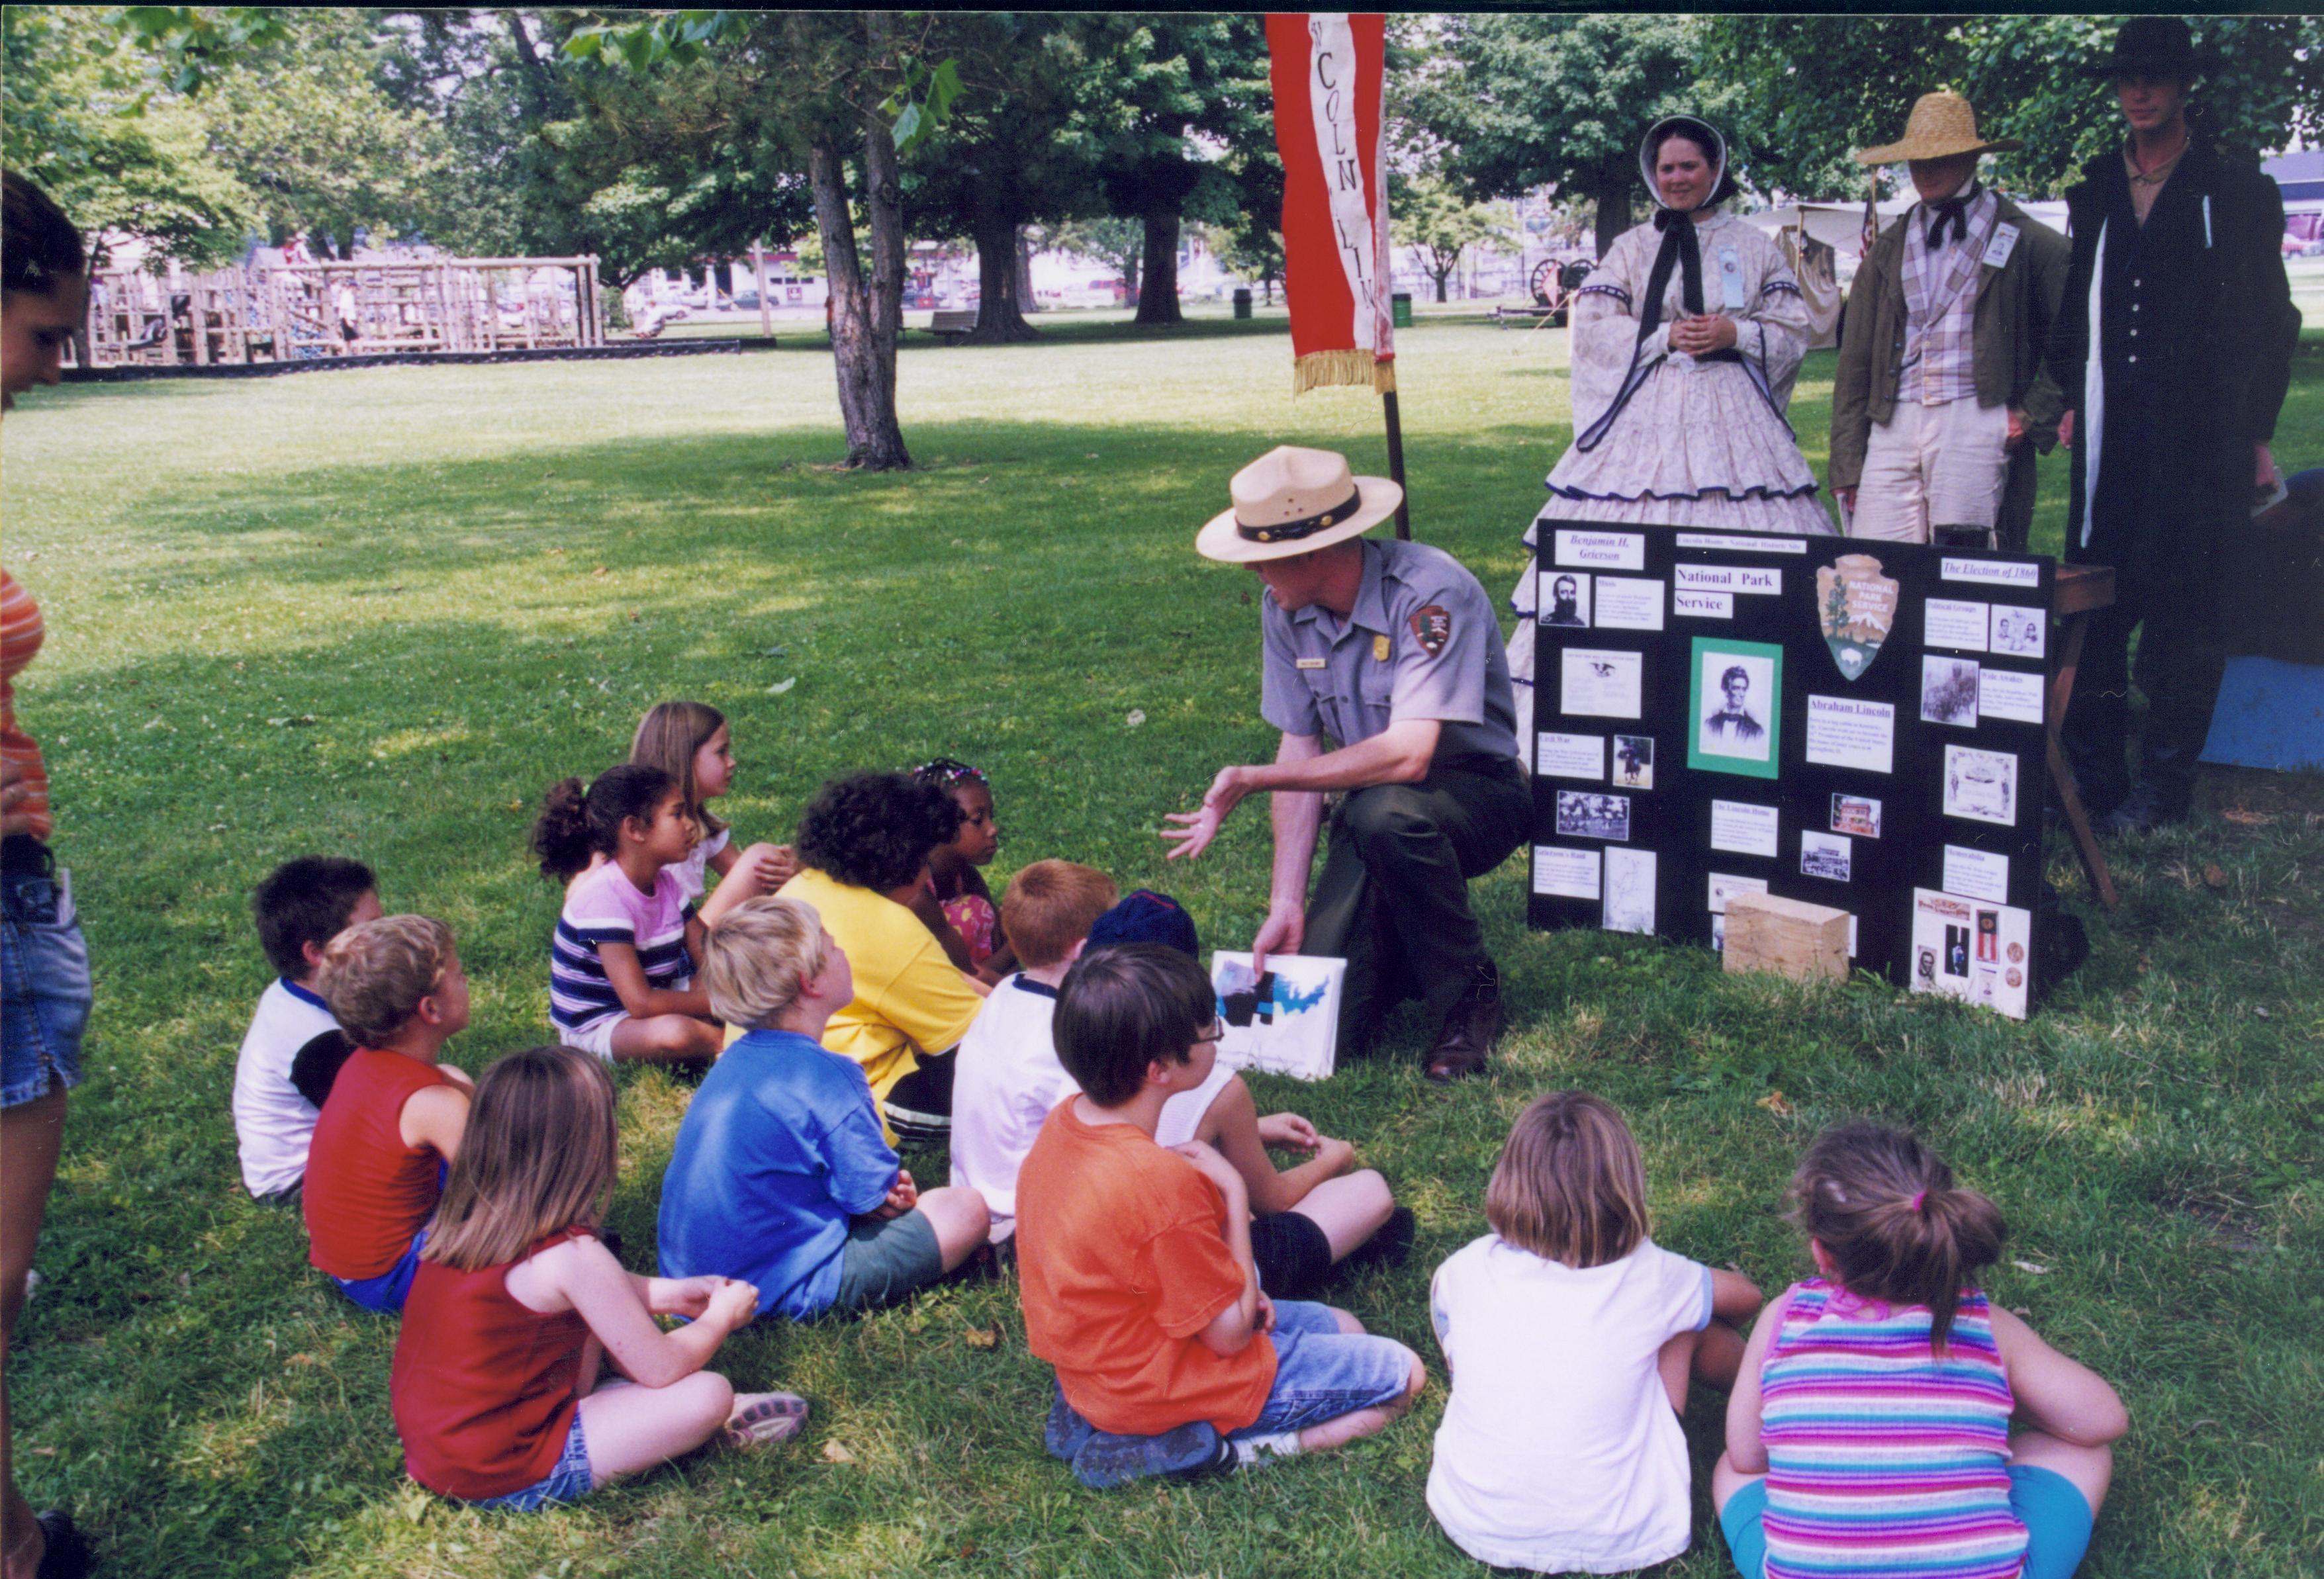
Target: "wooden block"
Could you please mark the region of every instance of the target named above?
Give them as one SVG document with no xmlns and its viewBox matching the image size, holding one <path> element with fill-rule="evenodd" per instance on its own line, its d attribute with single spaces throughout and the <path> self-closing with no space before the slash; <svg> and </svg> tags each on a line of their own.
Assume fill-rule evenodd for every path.
<svg viewBox="0 0 2324 1579">
<path fill-rule="evenodd" d="M 1846 978 L 1848 972 L 1848 913 L 1830 907 L 1758 893 L 1738 895 L 1727 901 L 1723 969 L 1729 973 L 1763 969 L 1798 981 Z"/>
</svg>

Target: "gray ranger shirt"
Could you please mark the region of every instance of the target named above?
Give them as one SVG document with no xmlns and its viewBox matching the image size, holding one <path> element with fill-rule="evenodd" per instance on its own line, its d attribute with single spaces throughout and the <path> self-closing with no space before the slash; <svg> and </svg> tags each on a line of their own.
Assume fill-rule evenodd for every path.
<svg viewBox="0 0 2324 1579">
<path fill-rule="evenodd" d="M 1342 748 L 1375 736 L 1397 721 L 1426 719 L 1442 722 L 1436 760 L 1481 755 L 1516 757 L 1514 700 L 1504 647 L 1490 600 L 1477 579 L 1448 554 L 1431 546 L 1389 539 L 1363 539 L 1364 575 L 1353 610 L 1345 620 L 1319 604 L 1286 614 L 1268 594 L 1262 605 L 1263 654 L 1261 716 L 1288 735 L 1328 736 Z"/>
</svg>

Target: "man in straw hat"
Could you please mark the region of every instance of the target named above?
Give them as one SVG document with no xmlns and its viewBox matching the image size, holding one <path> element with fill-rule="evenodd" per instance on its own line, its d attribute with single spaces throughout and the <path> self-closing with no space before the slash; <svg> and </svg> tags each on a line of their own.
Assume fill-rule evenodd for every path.
<svg viewBox="0 0 2324 1579">
<path fill-rule="evenodd" d="M 2069 408 L 2065 429 L 2072 451 L 2067 557 L 2116 568 L 2116 603 L 2091 617 L 2062 742 L 2084 801 L 2110 832 L 2138 832 L 2186 817 L 2224 666 L 2223 570 L 2255 505 L 2276 482 L 2270 442 L 2285 394 L 2299 325 L 2280 251 L 2284 225 L 2280 192 L 2249 159 L 2230 158 L 2213 144 L 2188 105 L 2190 88 L 2203 69 L 2186 22 L 2167 16 L 2127 21 L 2097 74 L 2109 79 L 2128 129 L 2124 144 L 2092 160 L 2067 195 L 2072 252 L 2051 366 Z M 2126 764 L 2130 635 L 2140 627 L 2137 679 L 2149 704 L 2135 785 Z"/>
<path fill-rule="evenodd" d="M 1201 528 L 1197 551 L 1214 561 L 1248 565 L 1265 584 L 1261 715 L 1282 732 L 1274 763 L 1220 769 L 1196 812 L 1168 814 L 1171 858 L 1198 857 L 1246 794 L 1271 791 L 1275 855 L 1268 915 L 1252 941 L 1253 955 L 1300 952 L 1347 959 L 1339 1044 L 1354 1052 L 1400 998 L 1421 996 L 1442 1023 L 1425 1071 L 1444 1082 L 1480 1071 L 1503 1023 L 1498 975 L 1468 900 L 1467 880 L 1498 867 L 1532 831 L 1531 791 L 1516 756 L 1513 692 L 1491 601 L 1473 575 L 1439 548 L 1362 536 L 1394 512 L 1402 491 L 1388 479 L 1352 476 L 1340 454 L 1280 446 L 1234 474 L 1229 508 Z M 1306 889 L 1326 792 L 1345 792 L 1333 814 L 1328 858 L 1312 902 Z"/>
<path fill-rule="evenodd" d="M 2043 359 L 2062 293 L 2070 250 L 2064 238 L 1981 184 L 1976 170 L 1982 153 L 2018 150 L 2018 141 L 1981 139 L 1971 106 L 1958 94 L 1939 90 L 1914 103 L 1902 140 L 1854 155 L 1866 167 L 1905 162 L 1920 200 L 1875 242 L 1851 287 L 1836 374 L 1830 478 L 1857 537 L 1991 546 L 2014 454 L 2052 445 L 2061 401 Z"/>
</svg>

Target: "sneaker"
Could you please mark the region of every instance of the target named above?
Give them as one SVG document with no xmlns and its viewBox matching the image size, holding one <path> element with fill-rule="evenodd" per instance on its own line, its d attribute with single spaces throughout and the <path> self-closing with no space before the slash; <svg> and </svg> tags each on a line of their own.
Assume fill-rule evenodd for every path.
<svg viewBox="0 0 2324 1579">
<path fill-rule="evenodd" d="M 1195 1421 L 1148 1437 L 1093 1431 L 1072 1460 L 1075 1477 L 1091 1489 L 1105 1490 L 1137 1479 L 1161 1476 L 1192 1479 L 1231 1471 L 1237 1462 L 1236 1449 L 1207 1421 Z"/>
<path fill-rule="evenodd" d="M 1397 1269 L 1406 1263 L 1416 1235 L 1416 1219 L 1410 1207 L 1399 1206 L 1394 1208 L 1389 1218 L 1373 1236 L 1345 1257 L 1349 1265 L 1380 1265 Z"/>
<path fill-rule="evenodd" d="M 722 1431 L 722 1439 L 729 1447 L 746 1448 L 770 1445 L 790 1439 L 803 1429 L 809 1413 L 807 1401 L 791 1393 L 776 1391 L 739 1398 L 735 1408 Z"/>
<path fill-rule="evenodd" d="M 2187 821 L 2191 807 L 2174 797 L 2169 797 L 2150 780 L 2142 779 L 2135 784 L 2128 795 L 2103 819 L 2098 831 L 2113 836 L 2150 833 L 2163 826 Z"/>
<path fill-rule="evenodd" d="M 69 1513 L 60 1508 L 39 1511 L 34 1517 L 45 1538 L 45 1550 L 36 1571 L 37 1579 L 81 1579 L 94 1568 L 94 1555 Z"/>
</svg>

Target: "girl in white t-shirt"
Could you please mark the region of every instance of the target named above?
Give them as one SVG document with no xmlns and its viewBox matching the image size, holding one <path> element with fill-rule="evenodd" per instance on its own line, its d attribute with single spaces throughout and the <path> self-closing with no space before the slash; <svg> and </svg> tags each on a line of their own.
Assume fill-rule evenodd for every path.
<svg viewBox="0 0 2324 1579">
<path fill-rule="evenodd" d="M 687 902 L 700 901 L 707 886 L 706 872 L 716 871 L 724 886 L 740 883 L 742 886 L 727 903 L 774 891 L 797 874 L 798 863 L 790 847 L 761 842 L 739 850 L 733 846 L 730 825 L 709 812 L 706 803 L 728 794 L 736 767 L 728 721 L 717 709 L 698 702 L 681 700 L 655 704 L 642 718 L 634 736 L 630 763 L 662 769 L 679 787 L 687 811 L 701 830 L 702 839 L 687 858 L 671 866 Z"/>
<path fill-rule="evenodd" d="M 1469 1556 L 1496 1566 L 1545 1572 L 1623 1572 L 1664 1562 L 1687 1550 L 1691 1532 L 1690 1464 L 1679 1418 L 1691 1379 L 1731 1387 L 1744 1345 L 1737 1326 L 1759 1308 L 1761 1292 L 1742 1274 L 1713 1270 L 1659 1247 L 1648 1236 L 1643 1167 L 1636 1143 L 1616 1108 L 1591 1094 L 1566 1089 L 1539 1097 L 1518 1117 L 1489 1185 L 1485 1211 L 1492 1232 L 1458 1251 L 1437 1270 L 1432 1287 L 1431 1317 L 1452 1376 L 1452 1394 L 1436 1437 L 1426 1502 L 1448 1535 Z"/>
</svg>

